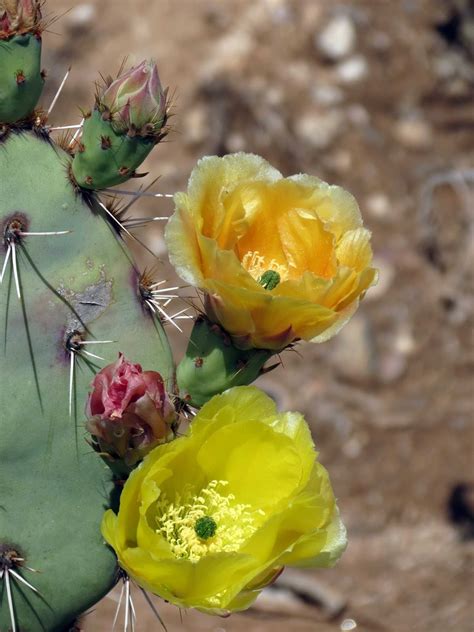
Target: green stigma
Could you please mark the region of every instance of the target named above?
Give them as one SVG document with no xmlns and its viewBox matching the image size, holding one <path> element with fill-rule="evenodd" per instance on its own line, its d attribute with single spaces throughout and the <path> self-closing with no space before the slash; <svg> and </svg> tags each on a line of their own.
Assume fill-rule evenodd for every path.
<svg viewBox="0 0 474 632">
<path fill-rule="evenodd" d="M 259 279 L 259 283 L 267 290 L 272 290 L 280 283 L 281 279 L 280 275 L 277 271 L 271 270 L 266 270 Z"/>
<path fill-rule="evenodd" d="M 216 533 L 217 525 L 215 521 L 212 517 L 208 516 L 203 516 L 195 521 L 194 529 L 198 537 L 203 540 L 207 540 L 213 537 Z"/>
</svg>

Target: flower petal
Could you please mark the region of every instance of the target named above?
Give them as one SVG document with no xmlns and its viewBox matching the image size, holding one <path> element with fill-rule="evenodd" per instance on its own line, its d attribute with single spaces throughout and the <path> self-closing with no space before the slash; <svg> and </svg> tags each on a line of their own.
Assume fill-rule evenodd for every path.
<svg viewBox="0 0 474 632">
<path fill-rule="evenodd" d="M 270 418 L 277 413 L 276 402 L 259 389 L 253 386 L 244 386 L 229 389 L 220 395 L 214 397 L 201 408 L 194 420 L 191 427 L 191 433 L 194 434 L 206 428 L 208 422 L 214 419 L 216 415 L 224 409 L 228 408 L 232 413 L 228 423 L 233 423 L 234 419 L 238 418 L 242 420 L 259 420 Z M 220 423 L 225 423 L 225 419 Z"/>
<path fill-rule="evenodd" d="M 340 265 L 351 268 L 358 271 L 362 271 L 370 265 L 372 260 L 372 250 L 370 244 L 371 232 L 363 228 L 347 231 L 341 238 L 336 249 L 336 255 Z"/>
<path fill-rule="evenodd" d="M 359 207 L 353 195 L 341 187 L 334 185 L 330 185 L 315 177 L 304 174 L 298 174 L 287 179 L 313 189 L 312 208 L 314 208 L 320 218 L 330 226 L 338 240 L 345 232 L 358 228 L 362 225 L 362 220 Z"/>
</svg>

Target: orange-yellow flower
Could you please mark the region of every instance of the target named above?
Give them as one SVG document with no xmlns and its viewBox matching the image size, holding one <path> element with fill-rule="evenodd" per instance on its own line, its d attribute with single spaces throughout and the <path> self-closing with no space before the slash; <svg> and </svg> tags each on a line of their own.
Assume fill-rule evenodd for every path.
<svg viewBox="0 0 474 632">
<path fill-rule="evenodd" d="M 255 347 L 279 350 L 299 338 L 321 343 L 337 333 L 356 310 L 360 299 L 376 278 L 376 270 L 371 267 L 372 255 L 369 231 L 363 227 L 359 208 L 353 196 L 338 186 L 332 186 L 314 177 L 302 174 L 285 178 L 264 159 L 255 155 L 240 153 L 222 157 L 206 157 L 200 160 L 192 173 L 187 192 L 175 194 L 176 210 L 167 227 L 166 236 L 171 261 L 182 279 L 206 292 L 207 315 L 232 335 L 235 344 L 243 348 Z"/>
</svg>

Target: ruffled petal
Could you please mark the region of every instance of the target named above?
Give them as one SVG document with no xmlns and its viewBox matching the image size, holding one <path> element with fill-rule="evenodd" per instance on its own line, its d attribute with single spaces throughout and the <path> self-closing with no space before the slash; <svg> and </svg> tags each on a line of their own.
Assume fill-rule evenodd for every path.
<svg viewBox="0 0 474 632">
<path fill-rule="evenodd" d="M 347 232 L 343 235 L 338 244 L 336 250 L 336 254 L 339 265 L 353 269 L 359 272 L 370 266 L 372 259 L 372 250 L 370 244 L 371 232 L 363 228 L 359 228 Z"/>
</svg>

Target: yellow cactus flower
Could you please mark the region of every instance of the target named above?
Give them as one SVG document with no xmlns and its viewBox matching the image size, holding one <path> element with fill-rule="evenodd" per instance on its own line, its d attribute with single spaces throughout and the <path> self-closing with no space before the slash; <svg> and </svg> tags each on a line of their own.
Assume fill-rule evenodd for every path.
<svg viewBox="0 0 474 632">
<path fill-rule="evenodd" d="M 120 565 L 138 585 L 181 607 L 192 607 L 214 615 L 248 608 L 263 587 L 274 579 L 285 565 L 328 567 L 336 562 L 346 547 L 346 533 L 340 519 L 326 469 L 318 462 L 308 426 L 299 413 L 278 413 L 273 401 L 255 387 L 236 387 L 211 399 L 200 411 L 193 421 L 188 435 L 154 449 L 131 475 L 124 487 L 117 516 L 111 509 L 105 513 L 102 527 L 103 536 L 116 552 Z"/>
<path fill-rule="evenodd" d="M 369 231 L 363 228 L 359 208 L 353 196 L 341 188 L 304 174 L 285 178 L 265 160 L 255 155 L 239 153 L 221 158 L 213 156 L 201 159 L 192 173 L 187 192 L 175 194 L 176 211 L 168 223 L 166 235 L 171 261 L 183 280 L 207 292 L 207 315 L 232 335 L 235 344 L 243 348 L 253 347 L 280 350 L 298 338 L 320 342 L 330 338 L 347 322 L 356 309 L 360 298 L 376 278 L 376 271 L 370 267 L 372 256 Z"/>
</svg>

